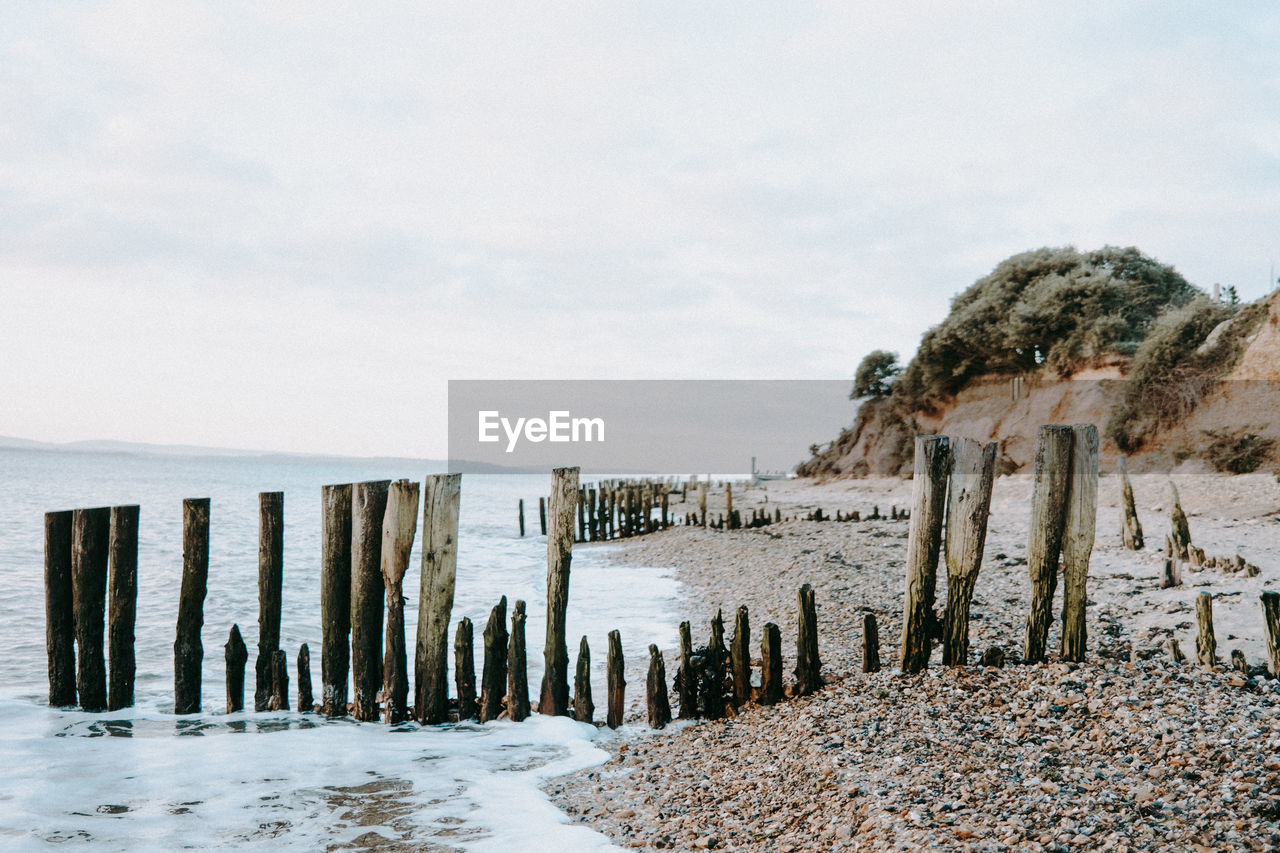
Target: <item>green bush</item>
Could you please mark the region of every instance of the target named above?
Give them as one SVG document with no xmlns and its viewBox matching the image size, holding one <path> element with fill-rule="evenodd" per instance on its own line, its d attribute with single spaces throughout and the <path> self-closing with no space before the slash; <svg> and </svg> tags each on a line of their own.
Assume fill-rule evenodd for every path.
<svg viewBox="0 0 1280 853">
<path fill-rule="evenodd" d="M 883 350 L 874 350 L 862 359 L 855 373 L 854 384 L 849 399 L 859 399 L 865 397 L 880 397 L 890 393 L 892 381 L 902 371 L 897 362 L 897 354 Z"/>
</svg>

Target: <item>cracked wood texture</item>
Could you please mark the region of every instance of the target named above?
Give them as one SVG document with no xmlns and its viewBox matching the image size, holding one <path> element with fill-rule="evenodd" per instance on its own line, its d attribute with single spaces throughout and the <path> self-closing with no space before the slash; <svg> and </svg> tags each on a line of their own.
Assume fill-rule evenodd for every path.
<svg viewBox="0 0 1280 853">
<path fill-rule="evenodd" d="M 1039 662 L 1044 660 L 1063 538 L 1070 482 L 1073 433 L 1071 426 L 1045 425 L 1038 428 L 1035 456 L 1028 554 L 1028 569 L 1032 586 L 1032 599 L 1026 627 L 1023 656 L 1026 662 Z"/>
<path fill-rule="evenodd" d="M 945 555 L 948 577 L 947 601 L 943 623 L 943 641 L 942 656 L 944 665 L 963 665 L 967 663 L 969 650 L 969 614 L 971 601 L 983 558 L 994 472 L 997 442 L 984 443 L 973 439 L 959 438 L 952 443 L 946 522 Z"/>
<path fill-rule="evenodd" d="M 931 637 L 936 617 L 933 610 L 936 591 L 936 576 L 950 465 L 950 445 L 946 436 L 918 436 L 915 441 L 912 505 L 910 520 L 907 556 L 906 592 L 901 650 L 901 666 L 904 673 L 920 672 L 927 667 L 931 651 Z"/>
<path fill-rule="evenodd" d="M 546 715 L 569 716 L 568 659 L 566 636 L 566 612 L 569 593 L 570 571 L 574 533 L 574 517 L 578 502 L 579 468 L 555 468 L 552 473 L 549 527 L 547 543 L 547 616 L 544 655 L 544 673 L 540 693 L 539 712 Z"/>
<path fill-rule="evenodd" d="M 413 543 L 416 535 L 419 488 L 418 482 L 402 479 L 390 484 L 383 522 L 380 567 L 385 593 L 386 620 L 384 638 L 383 683 L 383 721 L 391 725 L 408 719 L 407 699 L 409 691 L 405 642 L 403 580 L 408 568 Z"/>
<path fill-rule="evenodd" d="M 455 593 L 461 473 L 431 475 L 426 478 L 423 496 L 422 549 L 418 622 L 415 655 L 415 717 L 422 725 L 447 722 L 448 707 L 447 670 L 448 630 Z M 474 705 L 474 661 L 471 679 Z"/>
<path fill-rule="evenodd" d="M 1070 483 L 1062 544 L 1063 554 L 1063 601 L 1062 658 L 1067 661 L 1084 662 L 1087 644 L 1086 612 L 1088 570 L 1096 533 L 1099 437 L 1096 426 L 1089 424 L 1078 424 L 1071 427 L 1073 433 Z"/>
</svg>

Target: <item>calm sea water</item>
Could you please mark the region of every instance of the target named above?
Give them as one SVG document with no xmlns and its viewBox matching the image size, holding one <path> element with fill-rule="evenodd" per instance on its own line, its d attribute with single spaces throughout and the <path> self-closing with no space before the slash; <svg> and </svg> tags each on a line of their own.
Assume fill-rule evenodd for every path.
<svg viewBox="0 0 1280 853">
<path fill-rule="evenodd" d="M 305 850 L 390 839 L 475 849 L 608 849 L 604 836 L 568 825 L 537 788 L 545 778 L 603 761 L 597 729 L 561 718 L 430 727 L 360 724 L 295 713 L 224 714 L 223 646 L 232 623 L 238 624 L 250 651 L 246 690 L 251 702 L 257 635 L 257 493 L 285 492 L 284 584 L 281 644 L 290 657 L 291 683 L 299 644 L 311 645 L 314 692 L 320 693 L 319 563 L 322 484 L 421 476 L 425 473 L 376 463 L 0 450 L 0 767 L 0 848 L 17 850 L 74 847 L 108 850 L 231 848 Z M 48 708 L 43 599 L 43 513 L 49 510 L 130 503 L 141 505 L 136 707 L 121 712 L 90 714 Z M 545 622 L 545 539 L 537 535 L 536 498 L 548 490 L 549 476 L 463 475 L 455 620 L 468 615 L 476 626 L 477 674 L 481 670 L 479 634 L 500 595 L 528 601 L 529 683 L 536 700 Z M 568 616 L 571 658 L 583 633 L 593 645 L 595 695 L 604 696 L 603 658 L 609 629 L 622 631 L 631 685 L 642 685 L 647 645 L 676 646 L 676 584 L 667 568 L 606 566 L 600 545 L 575 548 Z M 203 714 L 174 717 L 172 651 L 181 569 L 181 500 L 190 497 L 211 497 L 210 571 L 204 630 Z M 414 647 L 419 553 L 416 545 L 405 584 L 408 648 Z M 526 501 L 529 536 L 516 535 L 516 502 Z"/>
</svg>

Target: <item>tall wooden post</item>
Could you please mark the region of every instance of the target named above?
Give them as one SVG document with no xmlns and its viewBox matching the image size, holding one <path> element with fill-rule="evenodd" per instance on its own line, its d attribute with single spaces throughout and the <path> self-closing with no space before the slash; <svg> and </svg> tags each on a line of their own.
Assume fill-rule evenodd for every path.
<svg viewBox="0 0 1280 853">
<path fill-rule="evenodd" d="M 1028 568 L 1032 585 L 1032 601 L 1026 629 L 1023 658 L 1028 662 L 1039 662 L 1044 660 L 1065 524 L 1070 486 L 1073 432 L 1070 426 L 1044 425 L 1037 430 L 1028 554 Z"/>
<path fill-rule="evenodd" d="M 1197 625 L 1198 629 L 1196 645 L 1198 662 L 1203 666 L 1212 668 L 1217 664 L 1216 645 L 1213 623 L 1211 594 L 1207 592 L 1200 592 L 1197 597 L 1196 605 Z"/>
<path fill-rule="evenodd" d="M 625 686 L 624 671 L 624 662 L 619 631 L 613 630 L 608 634 L 607 675 L 608 698 L 607 703 L 607 725 L 614 730 L 622 725 L 624 714 Z"/>
<path fill-rule="evenodd" d="M 707 527 L 708 482 L 703 481 L 698 482 L 698 512 L 700 525 L 704 528 Z"/>
<path fill-rule="evenodd" d="M 564 716 L 569 714 L 568 677 L 568 656 L 566 638 L 566 613 L 569 591 L 574 512 L 578 489 L 579 468 L 556 468 L 552 473 L 552 488 L 550 501 L 551 525 L 547 543 L 547 618 L 544 654 L 544 673 L 540 694 L 539 712 L 548 715 Z"/>
<path fill-rule="evenodd" d="M 1096 426 L 1089 424 L 1072 426 L 1072 468 L 1062 543 L 1063 555 L 1063 626 L 1061 646 L 1063 660 L 1081 663 L 1085 659 L 1087 639 L 1085 614 L 1089 563 L 1095 539 L 1097 504 L 1099 438 Z"/>
<path fill-rule="evenodd" d="M 81 707 L 87 711 L 107 710 L 108 701 L 107 678 L 104 647 L 106 590 L 108 577 L 110 508 L 74 509 L 72 519 L 72 583 L 77 662 L 77 690 Z"/>
<path fill-rule="evenodd" d="M 818 641 L 815 596 L 813 589 L 809 584 L 803 584 L 798 593 L 798 622 L 797 665 L 795 670 L 796 684 L 796 694 L 802 696 L 815 692 L 823 686 L 824 682 L 821 676 Z"/>
<path fill-rule="evenodd" d="M 525 535 L 525 528 L 524 505 L 523 499 L 518 499 L 518 523 L 519 535 L 522 539 Z"/>
<path fill-rule="evenodd" d="M 455 681 L 458 704 L 458 720 L 463 721 L 477 717 L 478 708 L 474 662 L 474 634 L 472 622 L 468 617 L 463 617 L 457 624 L 454 643 Z"/>
<path fill-rule="evenodd" d="M 918 436 L 915 441 L 913 495 L 908 541 L 906 591 L 901 660 L 903 673 L 916 673 L 927 667 L 931 652 L 931 641 L 936 618 L 933 609 L 936 591 L 936 574 L 950 465 L 950 450 L 947 436 Z"/>
<path fill-rule="evenodd" d="M 207 589 L 209 541 L 210 500 L 205 498 L 183 500 L 183 567 L 175 644 L 175 714 L 187 714 L 199 712 L 201 708 L 201 672 L 203 649 L 200 635 L 203 624 L 203 606 Z"/>
<path fill-rule="evenodd" d="M 594 711 L 590 678 L 590 651 L 587 637 L 583 635 L 580 641 L 579 655 L 577 660 L 574 687 L 573 707 L 574 717 L 578 722 L 593 723 Z"/>
<path fill-rule="evenodd" d="M 541 535 L 545 536 L 547 533 L 547 527 L 546 504 L 545 497 L 539 497 L 539 515 Z"/>
<path fill-rule="evenodd" d="M 413 543 L 416 534 L 419 497 L 418 482 L 402 479 L 390 484 L 383 522 L 380 567 L 385 593 L 386 616 L 383 669 L 384 722 L 392 725 L 408 718 L 407 698 L 409 688 L 405 645 L 403 579 L 407 571 Z"/>
<path fill-rule="evenodd" d="M 320 573 L 322 646 L 321 655 L 322 683 L 322 712 L 330 717 L 339 717 L 347 714 L 348 684 L 350 660 L 351 576 L 352 488 L 351 484 L 326 485 L 322 489 L 322 532 Z"/>
<path fill-rule="evenodd" d="M 503 698 L 507 683 L 508 634 L 505 626 L 507 605 L 506 597 L 502 596 L 499 603 L 492 610 L 483 634 L 484 658 L 482 673 L 479 717 L 480 723 L 499 718 L 503 709 Z"/>
<path fill-rule="evenodd" d="M 248 658 L 248 652 L 237 624 L 233 624 L 224 648 L 224 654 L 226 677 L 226 710 L 228 714 L 244 710 L 244 693 L 245 669 Z"/>
<path fill-rule="evenodd" d="M 649 724 L 652 729 L 663 729 L 672 719 L 668 692 L 666 684 L 665 663 L 661 652 L 655 644 L 649 644 L 650 663 L 646 681 L 646 698 Z"/>
<path fill-rule="evenodd" d="M 461 473 L 428 475 L 423 496 L 423 533 L 420 590 L 415 658 L 415 717 L 422 725 L 447 722 L 447 640 L 455 591 L 460 500 Z M 474 693 L 474 663 L 472 663 L 472 688 Z"/>
<path fill-rule="evenodd" d="M 73 511 L 68 510 L 45 513 L 45 558 L 44 573 L 46 604 L 46 641 L 49 687 L 49 705 L 55 707 L 67 707 L 76 705 L 75 616 L 72 571 L 72 543 Z"/>
<path fill-rule="evenodd" d="M 1127 471 L 1126 459 L 1123 455 L 1118 458 L 1117 469 L 1121 480 L 1122 500 L 1122 545 L 1129 550 L 1141 550 L 1144 545 L 1142 528 L 1137 515 L 1133 492 Z"/>
<path fill-rule="evenodd" d="M 517 722 L 527 719 L 530 714 L 530 702 L 528 692 L 525 626 L 526 618 L 526 606 L 524 600 L 516 600 L 513 607 L 508 652 L 508 711 L 510 719 Z"/>
<path fill-rule="evenodd" d="M 354 692 L 353 717 L 358 721 L 378 721 L 378 694 L 382 685 L 382 642 L 384 599 L 384 587 L 381 572 L 382 530 L 389 490 L 389 481 L 357 483 L 353 488 L 351 550 L 351 639 Z"/>
<path fill-rule="evenodd" d="M 108 710 L 119 710 L 133 705 L 136 668 L 135 646 L 138 540 L 140 507 L 136 505 L 112 507 L 110 517 L 108 615 L 109 681 Z"/>
<path fill-rule="evenodd" d="M 255 665 L 255 711 L 269 710 L 273 678 L 272 671 L 274 652 L 279 649 L 281 619 L 283 554 L 283 492 L 264 492 L 259 494 L 259 514 L 260 528 L 258 560 L 259 626 L 258 653 Z"/>
<path fill-rule="evenodd" d="M 969 643 L 969 608 L 983 558 L 997 446 L 996 442 L 984 443 L 963 437 L 952 444 L 952 460 L 948 491 L 945 546 L 945 555 L 948 574 L 948 594 L 943 627 L 943 664 L 948 665 L 962 665 L 967 662 Z"/>
<path fill-rule="evenodd" d="M 877 621 L 874 613 L 866 612 L 863 618 L 863 662 L 862 669 L 864 673 L 872 673 L 880 671 L 881 666 L 879 652 L 879 642 Z"/>
<path fill-rule="evenodd" d="M 1265 630 L 1265 643 L 1268 654 L 1268 670 L 1273 677 L 1280 677 L 1280 593 L 1273 591 L 1266 591 L 1261 593 L 1260 597 L 1264 614 Z"/>
<path fill-rule="evenodd" d="M 681 656 L 679 675 L 676 686 L 679 694 L 679 719 L 692 719 L 698 717 L 697 699 L 698 681 L 692 670 L 692 649 L 690 624 L 687 620 L 680 623 L 679 629 Z"/>
<path fill-rule="evenodd" d="M 781 701 L 783 694 L 783 665 L 780 628 L 772 622 L 766 622 L 762 629 L 762 677 L 759 698 L 759 705 L 772 705 Z"/>
<path fill-rule="evenodd" d="M 736 613 L 734 634 L 731 643 L 732 676 L 733 680 L 733 700 L 735 707 L 740 707 L 750 701 L 751 693 L 750 634 L 748 608 L 744 605 L 739 607 Z"/>
</svg>

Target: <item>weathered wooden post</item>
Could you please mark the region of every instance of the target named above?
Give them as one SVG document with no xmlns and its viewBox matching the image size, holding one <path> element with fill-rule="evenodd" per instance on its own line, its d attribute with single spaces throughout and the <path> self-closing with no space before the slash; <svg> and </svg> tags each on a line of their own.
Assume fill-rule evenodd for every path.
<svg viewBox="0 0 1280 853">
<path fill-rule="evenodd" d="M 183 567 L 175 644 L 175 714 L 187 714 L 199 712 L 201 708 L 201 672 L 203 650 L 200 633 L 203 625 L 203 606 L 207 589 L 209 541 L 210 498 L 183 500 Z"/>
<path fill-rule="evenodd" d="M 74 509 L 72 517 L 72 555 L 71 568 L 77 665 L 77 689 L 80 705 L 86 711 L 106 711 L 108 704 L 107 676 L 104 648 L 106 591 L 108 577 L 110 508 Z"/>
<path fill-rule="evenodd" d="M 507 601 L 505 594 L 492 610 L 483 634 L 484 658 L 482 670 L 479 721 L 483 723 L 499 717 L 503 710 L 503 700 L 507 682 L 507 657 L 508 635 L 505 625 L 506 621 Z"/>
<path fill-rule="evenodd" d="M 512 610 L 508 657 L 508 712 L 511 720 L 519 723 L 530 716 L 530 703 L 528 691 L 526 641 L 525 635 L 526 607 L 524 600 L 516 600 Z"/>
<path fill-rule="evenodd" d="M 541 535 L 545 536 L 547 532 L 546 502 L 545 497 L 539 497 L 539 515 Z"/>
<path fill-rule="evenodd" d="M 457 624 L 454 643 L 455 671 L 455 681 L 458 705 L 458 720 L 462 721 L 476 717 L 478 710 L 474 664 L 474 635 L 472 621 L 464 616 Z"/>
<path fill-rule="evenodd" d="M 679 719 L 692 719 L 698 717 L 697 698 L 698 682 L 692 671 L 692 649 L 690 624 L 687 620 L 680 623 L 679 629 L 681 658 L 677 688 L 679 696 Z"/>
<path fill-rule="evenodd" d="M 1117 467 L 1121 482 L 1122 500 L 1122 545 L 1129 550 L 1141 550 L 1144 544 L 1142 528 L 1137 515 L 1135 502 L 1132 488 L 1127 471 L 1126 458 L 1122 455 L 1118 458 Z"/>
<path fill-rule="evenodd" d="M 248 658 L 248 651 L 237 624 L 233 624 L 224 648 L 224 654 L 226 674 L 226 710 L 228 714 L 244 710 L 244 692 L 245 670 Z"/>
<path fill-rule="evenodd" d="M 798 622 L 797 665 L 794 673 L 796 680 L 796 695 L 810 695 L 822 687 L 824 682 L 820 673 L 820 667 L 815 597 L 812 587 L 805 583 L 798 592 Z"/>
<path fill-rule="evenodd" d="M 1070 426 L 1046 425 L 1038 427 L 1033 480 L 1033 488 L 1028 555 L 1028 568 L 1032 584 L 1032 601 L 1025 632 L 1024 659 L 1028 662 L 1039 662 L 1044 660 L 1065 525 L 1070 485 L 1073 432 Z"/>
<path fill-rule="evenodd" d="M 569 714 L 568 677 L 568 657 L 566 635 L 566 611 L 568 599 L 573 538 L 573 520 L 578 488 L 579 469 L 574 467 L 553 469 L 550 503 L 551 525 L 547 543 L 547 618 L 544 654 L 544 673 L 540 693 L 539 713 L 547 715 L 564 716 Z"/>
<path fill-rule="evenodd" d="M 758 702 L 762 705 L 773 705 L 781 701 L 783 694 L 783 666 L 780 628 L 770 621 L 763 624 L 761 649 L 762 655 L 762 674 L 761 685 Z"/>
<path fill-rule="evenodd" d="M 733 495 L 731 483 L 725 483 L 725 496 L 726 506 L 725 515 L 729 520 L 730 529 L 734 529 L 733 516 Z"/>
<path fill-rule="evenodd" d="M 423 497 L 422 550 L 417 636 L 415 656 L 415 717 L 420 724 L 436 724 L 448 721 L 447 656 L 448 629 L 455 594 L 461 473 L 429 475 L 426 479 Z M 472 658 L 470 682 L 474 698 L 474 663 Z M 468 645 L 471 645 L 472 627 L 467 620 Z"/>
<path fill-rule="evenodd" d="M 44 574 L 46 605 L 46 641 L 49 687 L 49 705 L 55 707 L 75 706 L 76 700 L 75 620 L 72 569 L 72 543 L 73 511 L 68 510 L 45 513 L 45 557 Z"/>
<path fill-rule="evenodd" d="M 1168 557 L 1163 562 L 1161 577 L 1161 588 L 1170 588 L 1181 586 L 1182 582 L 1181 575 L 1181 564 L 1176 558 Z"/>
<path fill-rule="evenodd" d="M 708 483 L 701 480 L 698 484 L 698 511 L 699 523 L 703 528 L 707 527 L 707 511 L 708 489 Z"/>
<path fill-rule="evenodd" d="M 269 710 L 273 680 L 273 653 L 279 649 L 282 597 L 283 543 L 283 492 L 264 492 L 259 494 L 259 514 L 260 528 L 258 560 L 259 626 L 258 651 L 255 667 L 255 711 Z"/>
<path fill-rule="evenodd" d="M 524 500 L 522 499 L 518 499 L 518 523 L 519 535 L 522 539 L 525 535 Z"/>
<path fill-rule="evenodd" d="M 725 667 L 728 661 L 728 655 L 724 640 L 724 627 L 721 610 L 710 622 L 710 634 L 707 646 L 706 662 L 700 685 L 700 702 L 704 716 L 709 719 L 719 719 L 725 717 L 724 683 L 726 674 Z"/>
<path fill-rule="evenodd" d="M 590 652 L 587 636 L 583 635 L 580 641 L 579 655 L 577 660 L 574 685 L 573 710 L 574 719 L 580 722 L 593 723 L 594 709 L 590 679 Z"/>
<path fill-rule="evenodd" d="M 669 493 L 667 487 L 662 487 L 660 497 L 660 523 L 661 529 L 665 529 L 670 525 L 669 512 Z"/>
<path fill-rule="evenodd" d="M 945 554 L 948 576 L 947 601 L 943 623 L 943 641 L 942 656 L 944 665 L 963 665 L 968 661 L 969 641 L 969 610 L 984 551 L 997 446 L 996 442 L 983 443 L 970 438 L 961 438 L 952 443 L 946 519 Z"/>
<path fill-rule="evenodd" d="M 384 600 L 384 590 L 381 568 L 382 529 L 389 493 L 390 481 L 376 481 L 357 484 L 353 487 L 351 549 L 351 654 L 354 690 L 352 709 L 356 721 L 371 722 L 378 720 L 378 694 L 382 685 L 382 643 Z"/>
<path fill-rule="evenodd" d="M 1099 439 L 1096 426 L 1089 424 L 1073 425 L 1072 466 L 1062 542 L 1063 588 L 1063 624 L 1061 644 L 1062 657 L 1064 661 L 1081 662 L 1085 659 L 1087 640 L 1085 612 L 1086 608 L 1088 570 L 1096 532 Z"/>
<path fill-rule="evenodd" d="M 867 673 L 872 673 L 880 671 L 879 642 L 877 621 L 874 613 L 866 612 L 863 618 L 863 635 L 862 639 L 863 651 L 863 657 L 862 672 Z"/>
<path fill-rule="evenodd" d="M 586 542 L 585 508 L 584 510 L 585 499 L 581 488 L 575 488 L 575 501 L 577 517 L 578 537 L 577 541 L 582 542 Z"/>
<path fill-rule="evenodd" d="M 419 483 L 402 478 L 390 484 L 383 518 L 380 571 L 385 591 L 386 610 L 383 671 L 384 722 L 392 725 L 408 719 L 408 691 L 407 656 L 405 646 L 403 580 L 407 571 L 413 543 L 416 534 L 419 497 Z"/>
<path fill-rule="evenodd" d="M 276 649 L 271 653 L 270 668 L 270 688 L 268 694 L 267 710 L 274 711 L 288 711 L 290 707 L 288 698 L 289 692 L 289 686 L 288 665 L 286 653 L 280 649 Z"/>
<path fill-rule="evenodd" d="M 607 724 L 609 728 L 616 729 L 623 724 L 625 692 L 624 663 L 619 630 L 611 630 L 608 636 L 608 648 L 606 668 L 608 696 L 607 701 Z"/>
<path fill-rule="evenodd" d="M 598 540 L 598 525 L 596 511 L 596 488 L 591 488 L 586 490 L 587 498 L 586 505 L 588 532 L 588 540 L 594 542 Z"/>
<path fill-rule="evenodd" d="M 1205 592 L 1200 592 L 1197 597 L 1196 605 L 1197 627 L 1197 639 L 1196 643 L 1197 661 L 1203 666 L 1211 668 L 1217 664 L 1216 645 L 1213 624 L 1211 593 Z"/>
<path fill-rule="evenodd" d="M 1165 644 L 1165 649 L 1171 661 L 1176 664 L 1180 664 L 1185 663 L 1186 659 L 1176 638 L 1170 637 Z"/>
<path fill-rule="evenodd" d="M 1230 652 L 1231 667 L 1242 675 L 1248 678 L 1249 672 L 1249 668 L 1246 657 L 1241 649 L 1237 648 Z"/>
<path fill-rule="evenodd" d="M 108 657 L 109 661 L 108 710 L 114 711 L 133 705 L 136 668 L 134 633 L 136 617 L 138 535 L 140 508 L 135 505 L 113 507 L 110 512 L 109 572 L 108 593 Z"/>
<path fill-rule="evenodd" d="M 322 531 L 320 577 L 321 588 L 322 670 L 322 712 L 329 717 L 339 717 L 347 714 L 348 682 L 350 662 L 351 572 L 352 486 L 348 484 L 326 485 L 322 489 Z"/>
<path fill-rule="evenodd" d="M 651 728 L 661 729 L 671 722 L 672 717 L 666 680 L 665 663 L 661 652 L 655 644 L 649 644 L 650 661 L 646 684 L 648 721 Z"/>
<path fill-rule="evenodd" d="M 1264 614 L 1265 628 L 1265 643 L 1268 654 L 1268 670 L 1273 677 L 1280 677 L 1280 593 L 1273 591 L 1264 591 L 1260 596 Z"/>
<path fill-rule="evenodd" d="M 1188 556 L 1188 549 L 1192 542 L 1187 519 L 1180 502 L 1180 497 L 1176 486 L 1171 479 L 1169 483 L 1172 494 L 1173 503 L 1170 516 L 1171 524 L 1171 539 L 1174 551 L 1174 555 L 1177 559 L 1186 560 Z"/>
<path fill-rule="evenodd" d="M 298 700 L 297 711 L 304 713 L 314 711 L 314 700 L 312 686 L 309 651 L 309 645 L 304 643 L 300 647 L 297 658 L 298 694 Z"/>
<path fill-rule="evenodd" d="M 740 707 L 750 701 L 751 694 L 750 636 L 748 608 L 744 605 L 739 607 L 736 613 L 734 634 L 731 643 L 731 651 L 733 686 L 733 699 L 735 707 Z"/>
<path fill-rule="evenodd" d="M 946 436 L 918 436 L 915 441 L 913 485 L 913 501 L 908 540 L 906 588 L 901 660 L 903 673 L 916 673 L 927 667 L 931 651 L 931 640 L 936 619 L 933 609 L 936 591 L 936 575 L 950 466 L 950 445 Z"/>
</svg>

